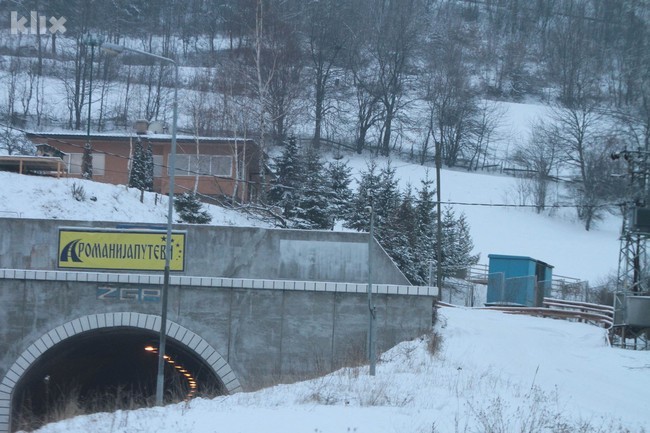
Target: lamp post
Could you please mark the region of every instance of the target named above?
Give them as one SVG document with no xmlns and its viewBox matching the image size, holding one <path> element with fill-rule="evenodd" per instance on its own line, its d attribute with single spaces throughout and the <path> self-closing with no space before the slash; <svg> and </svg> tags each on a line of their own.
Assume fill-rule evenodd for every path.
<svg viewBox="0 0 650 433">
<path fill-rule="evenodd" d="M 436 264 L 436 285 L 438 289 L 438 300 L 442 299 L 442 234 L 441 207 L 441 179 L 442 153 L 440 141 L 435 140 L 435 155 L 436 177 L 436 191 L 437 213 L 437 226 L 436 235 L 437 233 L 436 252 L 437 257 Z"/>
<path fill-rule="evenodd" d="M 376 366 L 375 331 L 376 308 L 372 300 L 372 285 L 373 281 L 372 277 L 373 273 L 372 249 L 372 245 L 374 237 L 374 210 L 372 206 L 367 206 L 366 209 L 370 215 L 370 224 L 368 246 L 368 285 L 367 294 L 368 298 L 369 320 L 368 338 L 367 347 L 369 362 L 369 373 L 371 376 L 375 376 Z"/>
<path fill-rule="evenodd" d="M 164 384 L 164 374 L 167 318 L 168 294 L 169 288 L 172 232 L 175 179 L 176 147 L 178 107 L 178 64 L 172 59 L 154 54 L 149 52 L 109 43 L 104 43 L 102 48 L 118 54 L 127 51 L 133 52 L 165 62 L 172 64 L 175 70 L 174 75 L 174 88 L 171 154 L 168 161 L 169 172 L 169 184 L 167 222 L 165 241 L 166 242 L 163 287 L 161 297 L 161 320 L 159 337 L 158 366 L 156 389 L 156 405 L 160 406 L 163 405 Z"/>
<path fill-rule="evenodd" d="M 92 94 L 93 70 L 95 47 L 103 45 L 103 37 L 87 33 L 82 39 L 83 44 L 91 47 L 90 69 L 89 80 L 88 107 L 87 130 L 87 139 L 84 148 L 82 160 L 82 177 L 86 179 L 92 179 L 93 170 L 92 159 L 92 146 L 90 140 L 91 114 Z"/>
</svg>

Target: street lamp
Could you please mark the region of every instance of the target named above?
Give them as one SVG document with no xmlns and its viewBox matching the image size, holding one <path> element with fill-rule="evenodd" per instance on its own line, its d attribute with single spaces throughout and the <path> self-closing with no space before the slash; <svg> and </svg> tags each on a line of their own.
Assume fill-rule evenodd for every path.
<svg viewBox="0 0 650 433">
<path fill-rule="evenodd" d="M 436 265 L 436 285 L 438 289 L 438 299 L 442 300 L 442 228 L 441 205 L 441 178 L 442 156 L 441 142 L 436 140 L 435 141 L 435 156 L 436 178 L 436 192 L 437 214 L 437 228 L 436 232 L 437 236 L 436 249 L 437 260 Z"/>
<path fill-rule="evenodd" d="M 174 91 L 173 108 L 172 131 L 171 154 L 168 163 L 170 174 L 168 200 L 167 224 L 165 240 L 166 244 L 163 288 L 161 296 L 161 319 L 158 358 L 158 368 L 156 390 L 156 405 L 160 406 L 163 404 L 164 384 L 165 351 L 166 341 L 167 311 L 170 271 L 173 213 L 173 207 L 175 183 L 176 145 L 177 128 L 178 106 L 178 64 L 174 60 L 148 52 L 119 45 L 110 43 L 103 43 L 102 48 L 117 54 L 128 51 L 170 63 L 174 66 L 175 71 L 174 80 Z"/>
<path fill-rule="evenodd" d="M 368 298 L 369 320 L 368 338 L 367 347 L 369 362 L 369 373 L 371 376 L 375 376 L 376 364 L 375 331 L 376 308 L 372 300 L 372 285 L 373 281 L 372 277 L 373 273 L 372 249 L 372 245 L 374 238 L 374 210 L 372 206 L 367 206 L 365 209 L 370 213 L 370 224 L 368 246 L 368 283 L 367 294 Z"/>
<path fill-rule="evenodd" d="M 82 168 L 81 170 L 83 178 L 87 179 L 91 179 L 93 170 L 92 159 L 92 148 L 90 140 L 91 114 L 92 92 L 93 72 L 94 56 L 95 46 L 101 46 L 103 42 L 103 37 L 88 33 L 82 39 L 83 44 L 91 47 L 90 69 L 89 80 L 88 107 L 87 130 L 87 139 L 84 148 L 82 159 Z"/>
</svg>

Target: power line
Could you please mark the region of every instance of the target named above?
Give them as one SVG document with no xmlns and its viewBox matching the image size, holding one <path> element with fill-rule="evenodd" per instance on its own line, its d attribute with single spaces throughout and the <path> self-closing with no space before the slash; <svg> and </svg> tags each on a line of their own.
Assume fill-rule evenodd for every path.
<svg viewBox="0 0 650 433">
<path fill-rule="evenodd" d="M 463 206 L 499 207 L 526 208 L 539 208 L 539 205 L 517 204 L 495 203 L 464 202 L 459 202 L 447 201 L 442 204 L 447 204 Z M 544 208 L 578 208 L 583 207 L 606 208 L 616 206 L 620 206 L 620 203 L 601 203 L 603 204 L 587 205 L 565 204 L 561 204 L 545 205 Z"/>
</svg>

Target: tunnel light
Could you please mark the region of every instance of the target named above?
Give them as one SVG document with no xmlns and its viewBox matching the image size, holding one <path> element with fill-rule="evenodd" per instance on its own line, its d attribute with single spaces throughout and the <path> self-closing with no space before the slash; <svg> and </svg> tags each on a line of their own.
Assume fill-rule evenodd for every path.
<svg viewBox="0 0 650 433">
<path fill-rule="evenodd" d="M 198 385 L 195 379 L 189 371 L 180 364 L 175 361 L 168 355 L 163 355 L 163 359 L 169 364 L 173 366 L 176 371 L 184 376 L 188 383 L 189 391 L 186 395 L 185 401 L 188 401 L 196 395 L 198 387 Z M 158 353 L 158 349 L 152 345 L 144 346 L 144 350 L 150 353 Z"/>
</svg>

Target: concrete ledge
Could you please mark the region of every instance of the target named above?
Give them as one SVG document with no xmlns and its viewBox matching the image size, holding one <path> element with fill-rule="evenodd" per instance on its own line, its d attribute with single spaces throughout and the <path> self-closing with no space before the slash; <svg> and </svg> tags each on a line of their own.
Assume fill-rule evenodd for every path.
<svg viewBox="0 0 650 433">
<path fill-rule="evenodd" d="M 230 278 L 183 276 L 170 276 L 170 284 L 174 285 L 213 288 L 243 288 L 255 290 L 281 290 L 323 292 L 356 293 L 363 293 L 367 291 L 367 284 L 353 283 L 304 281 Z M 0 269 L 0 280 L 24 280 L 86 282 L 100 282 L 123 283 L 160 286 L 163 276 L 151 274 L 87 272 L 75 271 L 39 271 L 19 269 Z M 373 284 L 373 293 L 393 295 L 426 296 L 438 296 L 438 288 L 430 286 L 413 286 L 389 284 Z"/>
</svg>

